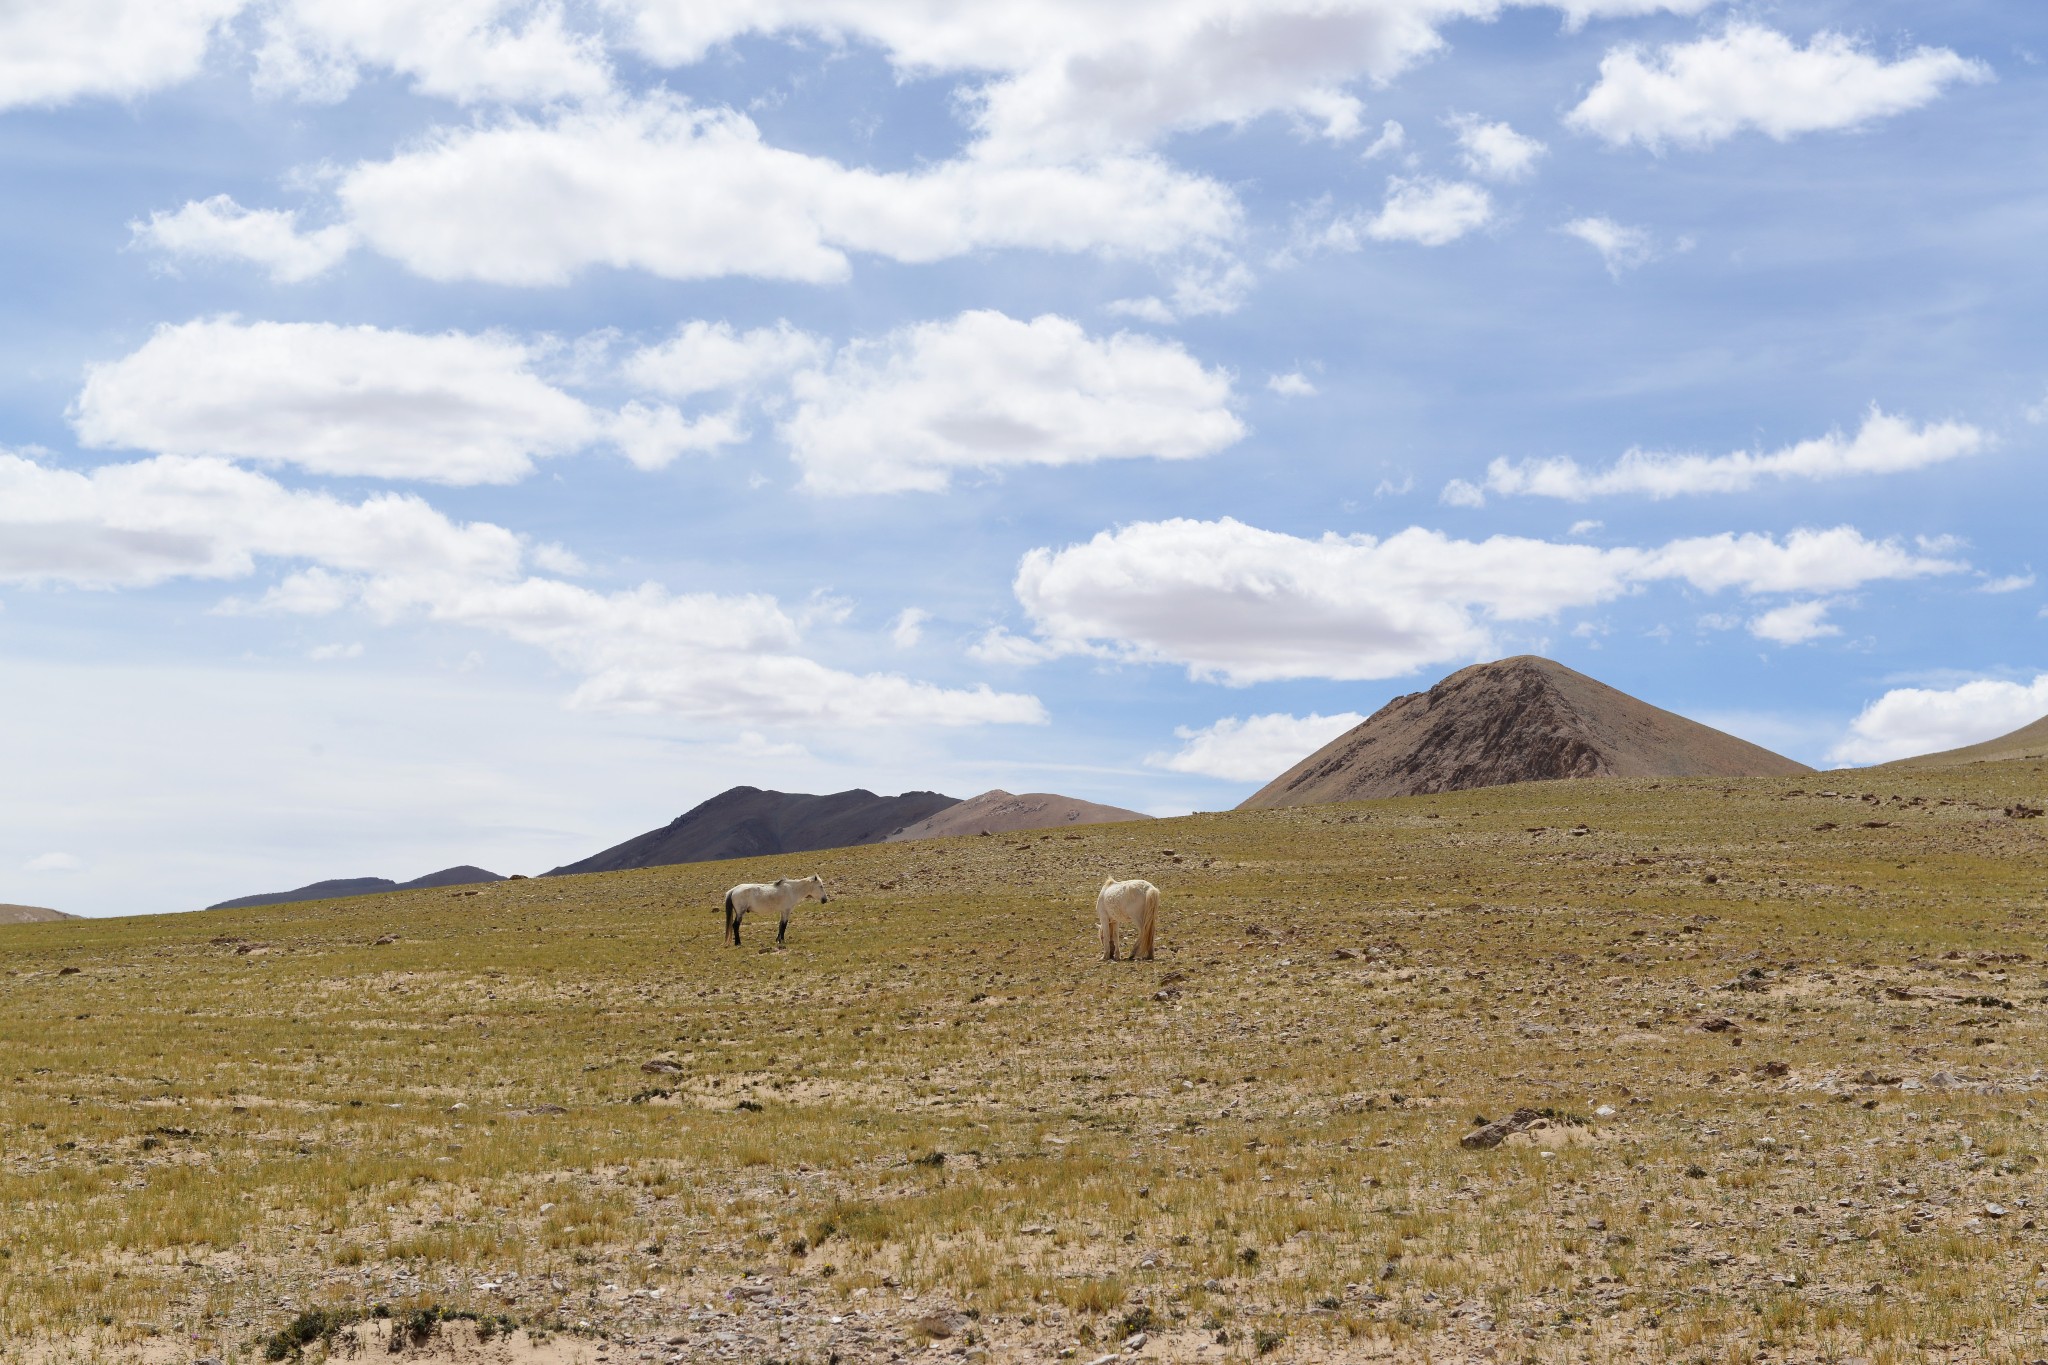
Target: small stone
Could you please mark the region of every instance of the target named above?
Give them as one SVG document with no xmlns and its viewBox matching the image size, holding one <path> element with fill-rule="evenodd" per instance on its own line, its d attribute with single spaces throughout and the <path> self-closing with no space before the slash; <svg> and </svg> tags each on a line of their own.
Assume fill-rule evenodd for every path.
<svg viewBox="0 0 2048 1365">
<path fill-rule="evenodd" d="M 1613 1106 L 1607 1105 L 1602 1105 L 1597 1107 L 1594 1111 L 1595 1116 L 1601 1118 L 1606 1118 L 1613 1117 L 1617 1111 Z"/>
<path fill-rule="evenodd" d="M 1122 1348 L 1127 1352 L 1136 1352 L 1142 1350 L 1149 1340 L 1149 1334 L 1141 1331 L 1131 1335 L 1123 1341 Z"/>
<path fill-rule="evenodd" d="M 671 1075 L 682 1073 L 684 1069 L 681 1064 L 671 1059 L 663 1058 L 654 1058 L 642 1063 L 640 1068 L 644 1073 Z"/>
<path fill-rule="evenodd" d="M 2003 1206 L 1996 1203 L 1986 1203 L 1982 1209 L 1984 1216 L 1993 1219 L 2000 1219 L 2006 1216 L 2009 1211 Z"/>
</svg>

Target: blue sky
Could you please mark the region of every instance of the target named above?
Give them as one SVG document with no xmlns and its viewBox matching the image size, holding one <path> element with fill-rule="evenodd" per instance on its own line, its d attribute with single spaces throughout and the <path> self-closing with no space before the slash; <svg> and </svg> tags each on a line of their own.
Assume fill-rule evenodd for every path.
<svg viewBox="0 0 2048 1365">
<path fill-rule="evenodd" d="M 1226 807 L 1360 716 L 1469 662 L 1533 651 L 1817 765 L 1870 761 L 1988 738 L 2048 712 L 2041 460 L 2048 429 L 2048 11 L 2007 3 L 1395 0 L 1038 0 L 995 7 L 843 0 L 448 0 L 94 0 L 0 12 L 0 898 L 98 915 L 173 910 L 333 875 L 414 876 L 457 861 L 535 873 L 653 826 L 726 787 L 1055 790 L 1161 813 Z"/>
</svg>

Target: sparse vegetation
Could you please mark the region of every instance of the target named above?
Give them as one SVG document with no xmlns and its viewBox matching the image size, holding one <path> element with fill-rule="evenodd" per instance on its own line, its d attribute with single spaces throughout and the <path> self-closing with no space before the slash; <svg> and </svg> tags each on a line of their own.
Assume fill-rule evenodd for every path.
<svg viewBox="0 0 2048 1365">
<path fill-rule="evenodd" d="M 171 1339 L 230 1358 L 317 1351 L 337 1331 L 508 1330 L 511 1320 L 647 1343 L 731 1332 L 737 1357 L 869 1361 L 899 1350 L 986 1350 L 997 1365 L 1146 1332 L 1163 1358 L 1256 1359 L 1798 1360 L 2027 1362 L 2048 1328 L 2039 1071 L 2048 998 L 2048 821 L 2007 815 L 2048 793 L 2040 763 L 1744 781 L 1563 784 L 809 855 L 835 899 L 796 918 L 787 952 L 721 947 L 719 894 L 774 861 L 686 867 L 204 915 L 0 928 L 0 1358 L 128 1361 Z M 1165 893 L 1156 963 L 1095 961 L 1092 892 L 1106 872 L 1152 879 Z M 1473 1119 L 1530 1109 L 1547 1117 L 1488 1151 L 1460 1148 Z M 650 1091 L 643 1063 L 675 1060 Z"/>
</svg>

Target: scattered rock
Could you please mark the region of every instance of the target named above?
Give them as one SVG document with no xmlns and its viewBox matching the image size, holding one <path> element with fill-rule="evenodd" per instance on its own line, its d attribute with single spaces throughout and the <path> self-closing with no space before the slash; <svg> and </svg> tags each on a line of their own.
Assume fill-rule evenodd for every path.
<svg viewBox="0 0 2048 1365">
<path fill-rule="evenodd" d="M 1902 1078 L 1898 1076 L 1885 1076 L 1867 1068 L 1855 1077 L 1857 1085 L 1874 1087 L 1881 1086 L 1887 1087 L 1901 1085 Z"/>
<path fill-rule="evenodd" d="M 1790 1073 L 1790 1066 L 1782 1061 L 1772 1060 L 1763 1063 L 1754 1068 L 1753 1074 L 1760 1079 L 1773 1079 L 1785 1077 Z"/>
<path fill-rule="evenodd" d="M 914 1324 L 916 1329 L 924 1335 L 936 1339 L 949 1338 L 965 1326 L 968 1320 L 963 1314 L 952 1310 L 938 1310 L 919 1317 Z"/>
<path fill-rule="evenodd" d="M 1142 1331 L 1133 1334 L 1125 1339 L 1122 1344 L 1123 1350 L 1127 1352 L 1136 1352 L 1142 1350 L 1150 1339 L 1147 1333 Z"/>
<path fill-rule="evenodd" d="M 2004 1218 L 2008 1212 L 2007 1208 L 1994 1202 L 1984 1204 L 1981 1211 L 1984 1216 L 1995 1220 Z"/>
<path fill-rule="evenodd" d="M 2004 812 L 2007 817 L 2017 820 L 2024 820 L 2041 818 L 2044 813 L 2042 809 L 2028 806 L 2022 803 L 2007 807 Z"/>
<path fill-rule="evenodd" d="M 673 1075 L 682 1073 L 685 1069 L 679 1062 L 664 1058 L 654 1058 L 642 1063 L 640 1069 L 647 1074 Z"/>
<path fill-rule="evenodd" d="M 374 940 L 372 946 L 385 946 L 399 942 L 399 936 L 395 934 L 385 934 Z"/>
<path fill-rule="evenodd" d="M 1717 1016 L 1698 1021 L 1698 1026 L 1701 1030 L 1713 1033 L 1720 1033 L 1739 1032 L 1741 1028 L 1740 1024 L 1724 1016 Z"/>
<path fill-rule="evenodd" d="M 59 970 L 58 975 L 63 976 L 79 974 L 81 969 L 75 966 L 65 966 Z"/>
</svg>

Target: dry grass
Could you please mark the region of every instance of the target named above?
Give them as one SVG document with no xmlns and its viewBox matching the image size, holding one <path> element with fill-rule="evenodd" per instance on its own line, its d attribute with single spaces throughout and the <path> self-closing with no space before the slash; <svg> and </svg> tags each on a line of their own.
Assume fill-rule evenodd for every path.
<svg viewBox="0 0 2048 1365">
<path fill-rule="evenodd" d="M 2048 824 L 2002 814 L 2048 791 L 2041 764 L 1709 784 L 1588 783 L 933 843 L 187 916 L 0 928 L 0 1359 L 260 1359 L 257 1342 L 309 1307 L 499 1313 L 631 1359 L 1095 1358 L 1145 1324 L 1149 1355 L 1181 1360 L 2031 1361 L 2048 1329 L 2040 1103 Z M 816 869 L 835 887 L 832 905 L 800 909 L 786 952 L 721 947 L 719 896 L 732 881 Z M 1091 893 L 1105 872 L 1151 878 L 1166 892 L 1156 963 L 1094 961 Z M 1487 1152 L 1460 1149 L 1460 1135 L 1521 1105 L 1575 1117 Z"/>
</svg>

